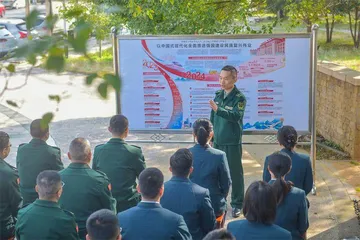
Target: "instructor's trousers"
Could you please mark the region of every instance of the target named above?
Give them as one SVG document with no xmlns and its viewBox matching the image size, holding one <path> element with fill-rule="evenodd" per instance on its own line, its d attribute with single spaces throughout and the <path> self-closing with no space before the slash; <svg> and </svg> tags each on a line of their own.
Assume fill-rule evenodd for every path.
<svg viewBox="0 0 360 240">
<path fill-rule="evenodd" d="M 213 147 L 220 150 L 225 152 L 228 161 L 230 172 L 232 182 L 231 203 L 232 208 L 237 208 L 242 209 L 243 205 L 244 195 L 244 181 L 242 161 L 242 144 L 236 145 L 219 145 L 214 142 Z"/>
</svg>

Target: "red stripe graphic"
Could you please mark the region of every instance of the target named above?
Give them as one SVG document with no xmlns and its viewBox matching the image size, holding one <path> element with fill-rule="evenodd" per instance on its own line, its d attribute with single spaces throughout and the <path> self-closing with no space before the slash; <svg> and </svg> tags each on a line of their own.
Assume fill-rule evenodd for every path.
<svg viewBox="0 0 360 240">
<path fill-rule="evenodd" d="M 202 79 L 201 75 L 203 75 L 201 73 L 199 77 L 198 74 L 193 73 L 185 72 L 185 69 L 181 68 L 181 70 L 173 68 L 175 67 L 173 66 L 166 65 L 161 63 L 157 60 L 155 58 L 152 54 L 147 45 L 146 40 L 141 40 L 142 45 L 147 55 L 160 67 L 164 70 L 165 70 L 171 73 L 180 77 L 194 80 L 203 81 L 218 81 L 218 74 L 203 74 L 204 76 Z M 175 68 L 179 68 L 181 67 L 177 67 Z"/>
</svg>

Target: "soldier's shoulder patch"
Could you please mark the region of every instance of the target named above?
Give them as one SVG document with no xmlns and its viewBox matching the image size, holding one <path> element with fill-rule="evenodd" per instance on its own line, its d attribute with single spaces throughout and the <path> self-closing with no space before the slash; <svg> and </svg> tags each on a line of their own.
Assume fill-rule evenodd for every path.
<svg viewBox="0 0 360 240">
<path fill-rule="evenodd" d="M 108 181 L 109 181 L 109 180 L 106 174 L 103 172 L 99 170 L 95 170 L 99 175 L 95 178 L 99 179 L 97 180 L 101 182 Z"/>
<path fill-rule="evenodd" d="M 67 215 L 71 217 L 75 218 L 75 214 L 70 211 L 66 210 L 67 209 L 62 209 L 63 212 Z"/>
<path fill-rule="evenodd" d="M 135 149 L 140 149 L 141 151 L 141 147 L 136 145 L 129 145 L 131 146 L 137 148 Z"/>
<path fill-rule="evenodd" d="M 99 148 L 105 145 L 106 144 L 100 144 L 96 146 L 95 145 L 95 149 Z"/>
<path fill-rule="evenodd" d="M 219 90 L 215 92 L 216 95 L 220 94 L 222 91 L 223 90 Z"/>
<path fill-rule="evenodd" d="M 54 146 L 49 146 L 53 149 L 59 151 L 60 151 L 62 150 L 58 147 Z"/>
<path fill-rule="evenodd" d="M 31 203 L 26 203 L 28 204 L 24 204 L 19 208 L 22 209 L 23 209 L 29 206 Z"/>
<path fill-rule="evenodd" d="M 244 110 L 246 105 L 246 102 L 244 101 L 240 101 L 242 102 L 238 102 L 238 109 L 240 110 Z"/>
<path fill-rule="evenodd" d="M 21 143 L 19 146 L 19 148 L 27 144 L 28 143 Z"/>
<path fill-rule="evenodd" d="M 99 170 L 95 170 L 95 171 L 103 176 L 105 176 L 107 175 L 103 172 Z"/>
</svg>

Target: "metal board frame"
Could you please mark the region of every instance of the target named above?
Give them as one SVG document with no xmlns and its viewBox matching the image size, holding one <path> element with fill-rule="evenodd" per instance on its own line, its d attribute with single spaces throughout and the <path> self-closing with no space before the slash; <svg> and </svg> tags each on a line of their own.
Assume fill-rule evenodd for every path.
<svg viewBox="0 0 360 240">
<path fill-rule="evenodd" d="M 124 40 L 145 39 L 149 40 L 154 39 L 213 39 L 248 39 L 271 38 L 309 38 L 310 42 L 310 50 L 309 93 L 309 127 L 308 131 L 303 131 L 297 132 L 301 135 L 311 133 L 311 158 L 313 170 L 313 176 L 314 180 L 312 194 L 316 196 L 316 187 L 315 183 L 316 171 L 315 172 L 316 164 L 316 82 L 317 60 L 317 34 L 319 27 L 317 24 L 313 24 L 311 33 L 272 34 L 257 34 L 235 35 L 166 35 L 168 36 L 159 35 L 155 36 L 151 35 L 118 35 L 116 30 L 113 26 L 112 30 L 111 28 L 113 44 L 113 60 L 115 73 L 117 76 L 121 76 L 119 61 L 120 56 L 119 49 L 119 40 Z M 190 134 L 192 129 L 184 130 L 185 129 L 177 130 L 169 129 L 147 130 L 136 130 L 130 130 L 134 133 L 149 133 L 154 135 L 152 136 L 160 136 L 163 134 Z M 153 143 L 157 142 L 166 143 L 183 143 L 188 144 L 194 142 L 186 141 L 158 141 L 153 139 L 152 141 L 148 140 L 135 140 L 130 142 Z M 276 131 L 244 131 L 244 135 L 272 135 L 276 134 Z M 120 92 L 116 92 L 116 113 L 121 114 L 121 103 Z M 244 145 L 258 145 L 277 144 L 272 142 L 266 143 L 259 143 L 243 142 Z M 302 142 L 297 144 L 301 145 L 309 145 L 309 143 Z"/>
<path fill-rule="evenodd" d="M 120 55 L 119 51 L 120 45 L 120 40 L 136 40 L 140 39 L 151 40 L 158 40 L 162 39 L 167 40 L 175 39 L 179 40 L 186 39 L 192 40 L 209 39 L 252 39 L 275 38 L 305 38 L 309 39 L 310 43 L 310 56 L 309 87 L 309 114 L 308 125 L 309 129 L 306 131 L 299 131 L 298 133 L 301 135 L 306 135 L 311 133 L 312 125 L 312 108 L 313 104 L 312 89 L 312 60 L 313 56 L 312 47 L 313 42 L 311 33 L 272 34 L 255 34 L 233 35 L 163 35 L 118 35 L 113 30 L 113 47 L 114 65 L 115 73 L 119 76 L 121 76 L 120 67 Z M 154 133 L 165 134 L 191 134 L 193 130 L 189 129 L 177 129 L 179 130 L 171 129 L 130 129 L 132 133 L 144 134 L 148 133 L 150 134 Z M 276 131 L 270 130 L 260 131 L 256 131 L 243 131 L 243 135 L 269 135 L 276 134 Z M 116 110 L 117 114 L 121 114 L 121 102 L 120 93 L 116 92 Z"/>
</svg>

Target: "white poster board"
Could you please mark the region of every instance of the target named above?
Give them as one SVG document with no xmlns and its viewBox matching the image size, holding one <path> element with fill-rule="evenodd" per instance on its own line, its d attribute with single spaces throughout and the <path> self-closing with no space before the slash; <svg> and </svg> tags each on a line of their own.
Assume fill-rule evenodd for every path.
<svg viewBox="0 0 360 240">
<path fill-rule="evenodd" d="M 176 36 L 160 36 L 155 37 L 141 36 L 121 36 L 118 41 L 120 75 L 122 80 L 121 99 L 121 113 L 128 117 L 131 130 L 189 130 L 196 119 L 210 117 L 210 110 L 209 100 L 213 99 L 216 91 L 220 89 L 218 79 L 221 68 L 226 65 L 234 65 L 238 71 L 238 80 L 236 84 L 239 90 L 243 92 L 247 99 L 247 103 L 243 121 L 245 132 L 274 132 L 284 125 L 292 125 L 300 132 L 310 132 L 310 85 L 310 51 L 311 43 L 310 34 L 284 35 L 256 35 Z"/>
</svg>

